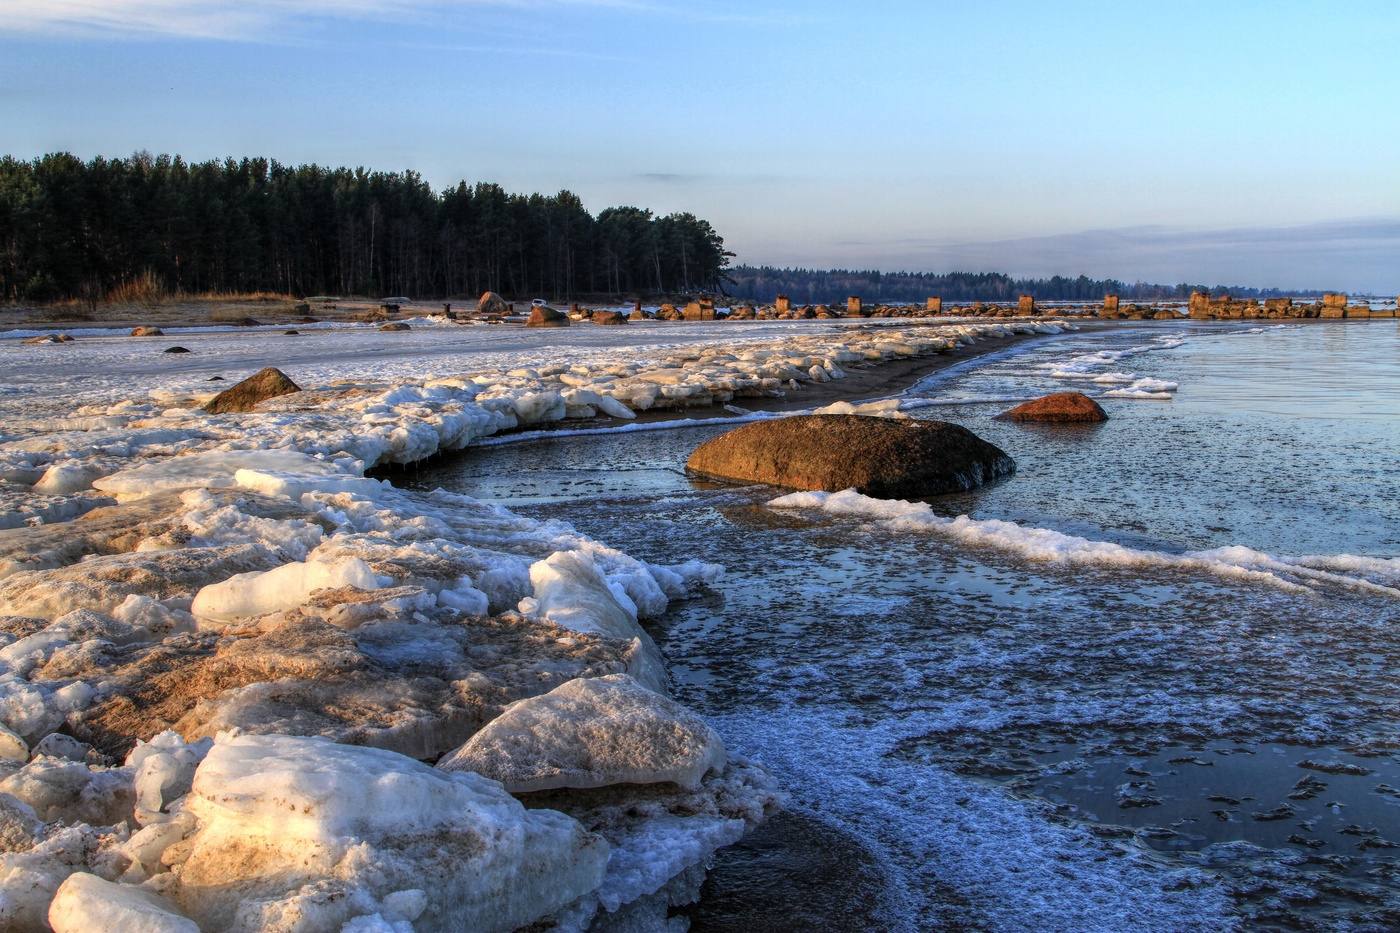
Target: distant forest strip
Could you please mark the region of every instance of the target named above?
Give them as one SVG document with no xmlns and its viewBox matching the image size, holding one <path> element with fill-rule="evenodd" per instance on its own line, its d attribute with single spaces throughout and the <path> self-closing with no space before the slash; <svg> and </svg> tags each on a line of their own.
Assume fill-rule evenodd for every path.
<svg viewBox="0 0 1400 933">
<path fill-rule="evenodd" d="M 1048 279 L 1015 279 L 1002 273 L 884 273 L 877 271 L 786 269 L 741 265 L 727 270 L 728 292 L 736 298 L 760 302 L 771 301 L 776 294 L 785 294 L 798 303 L 843 302 L 847 296 L 860 296 L 865 303 L 923 302 L 927 297 L 940 297 L 948 301 L 1014 302 L 1022 295 L 1030 295 L 1039 300 L 1100 301 L 1108 294 L 1128 300 L 1188 299 L 1193 291 L 1210 291 L 1216 295 L 1227 293 L 1238 298 L 1317 297 L 1321 292 L 1288 292 L 1271 289 L 1183 284 L 1167 285 L 1140 283 L 1129 284 L 1111 279 L 1067 278 L 1059 275 Z"/>
<path fill-rule="evenodd" d="M 0 158 L 0 300 L 40 302 L 78 300 L 95 304 L 111 296 L 274 292 L 300 296 L 351 295 L 427 297 L 476 296 L 490 289 L 511 295 L 570 299 L 577 295 L 719 290 L 730 256 L 711 224 L 686 212 L 660 217 L 637 207 L 611 207 L 593 217 L 571 191 L 550 196 L 511 194 L 494 184 L 462 182 L 438 194 L 412 170 L 398 173 L 307 165 L 291 167 L 263 158 L 188 163 L 177 156 L 137 154 L 129 158 L 82 160 L 63 152 L 30 161 Z"/>
</svg>

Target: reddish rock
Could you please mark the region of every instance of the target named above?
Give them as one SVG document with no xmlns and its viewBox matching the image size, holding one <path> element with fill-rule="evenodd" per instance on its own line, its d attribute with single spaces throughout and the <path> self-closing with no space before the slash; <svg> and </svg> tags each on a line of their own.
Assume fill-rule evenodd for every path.
<svg viewBox="0 0 1400 933">
<path fill-rule="evenodd" d="M 482 294 L 478 302 L 477 310 L 479 314 L 504 316 L 510 312 L 507 302 L 497 293 L 489 291 Z"/>
<path fill-rule="evenodd" d="M 849 487 L 876 498 L 914 498 L 966 490 L 1015 471 L 1015 463 L 1006 453 L 961 426 L 937 421 L 896 420 L 858 415 L 809 415 L 754 422 L 701 444 L 686 462 L 689 470 L 722 479 L 751 481 L 804 490 L 840 491 Z"/>
<path fill-rule="evenodd" d="M 998 420 L 1063 423 L 1078 422 L 1100 422 L 1108 420 L 1108 415 L 1097 402 L 1078 392 L 1064 392 L 1049 395 L 1030 401 L 997 416 Z"/>
<path fill-rule="evenodd" d="M 595 311 L 592 315 L 591 319 L 594 324 L 601 325 L 626 325 L 627 319 L 620 311 Z"/>
<path fill-rule="evenodd" d="M 137 326 L 131 330 L 130 335 L 136 337 L 164 336 L 162 329 L 154 326 Z"/>
<path fill-rule="evenodd" d="M 532 311 L 526 323 L 526 327 L 567 327 L 571 323 L 567 315 L 554 309 L 544 306 L 537 306 Z"/>
<path fill-rule="evenodd" d="M 300 391 L 300 387 L 279 370 L 273 367 L 268 367 L 218 394 L 203 407 L 204 411 L 214 414 L 250 412 L 260 403 L 265 400 Z"/>
</svg>

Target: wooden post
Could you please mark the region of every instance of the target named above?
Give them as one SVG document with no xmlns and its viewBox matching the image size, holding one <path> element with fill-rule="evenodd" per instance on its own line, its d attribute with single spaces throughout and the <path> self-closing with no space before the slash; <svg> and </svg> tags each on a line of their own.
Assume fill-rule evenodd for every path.
<svg viewBox="0 0 1400 933">
<path fill-rule="evenodd" d="M 860 316 L 862 311 L 862 299 L 858 296 L 849 296 L 846 305 L 847 314 L 851 316 Z"/>
<path fill-rule="evenodd" d="M 788 295 L 784 294 L 780 294 L 776 296 L 775 305 L 776 312 L 781 313 L 790 310 L 790 300 Z"/>
<path fill-rule="evenodd" d="M 1027 316 L 1028 315 L 1034 315 L 1038 313 L 1033 296 L 1025 295 L 1019 296 L 1017 311 L 1017 315 Z"/>
<path fill-rule="evenodd" d="M 1103 303 L 1103 310 L 1106 312 L 1117 312 L 1119 308 L 1119 296 L 1115 295 L 1105 295 Z"/>
</svg>

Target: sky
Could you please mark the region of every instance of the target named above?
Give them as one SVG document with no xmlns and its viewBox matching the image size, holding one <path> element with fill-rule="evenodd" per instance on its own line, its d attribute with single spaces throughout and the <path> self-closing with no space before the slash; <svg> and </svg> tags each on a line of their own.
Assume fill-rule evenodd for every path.
<svg viewBox="0 0 1400 933">
<path fill-rule="evenodd" d="M 25 159 L 64 150 L 84 158 L 170 152 L 190 160 L 261 155 L 283 162 L 417 171 L 436 188 L 488 180 L 517 193 L 575 191 L 592 213 L 623 204 L 709 219 L 741 263 L 896 271 L 1003 271 L 1017 276 L 1080 275 L 1138 281 L 1329 289 L 1395 296 L 1400 282 L 1400 3 L 1221 0 L 912 2 L 575 0 L 5 0 L 0 5 L 0 152 Z"/>
</svg>

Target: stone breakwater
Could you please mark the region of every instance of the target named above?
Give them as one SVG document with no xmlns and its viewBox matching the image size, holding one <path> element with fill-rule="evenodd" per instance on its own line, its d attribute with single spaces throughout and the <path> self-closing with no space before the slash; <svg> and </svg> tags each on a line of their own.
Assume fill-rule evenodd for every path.
<svg viewBox="0 0 1400 933">
<path fill-rule="evenodd" d="M 62 417 L 28 416 L 11 404 L 0 442 L 0 742 L 0 928 L 19 931 L 115 929 L 234 931 L 585 930 L 600 917 L 636 929 L 661 928 L 671 907 L 695 898 L 707 857 L 745 834 L 780 803 L 782 793 L 760 766 L 727 755 L 721 736 L 667 697 L 666 666 L 641 623 L 718 579 L 723 568 L 698 560 L 657 566 L 592 540 L 557 522 L 532 520 L 462 494 L 409 492 L 364 475 L 371 466 L 410 462 L 515 428 L 773 394 L 844 376 L 844 368 L 948 351 L 961 342 L 1058 329 L 1054 322 L 864 329 L 686 350 L 649 362 L 617 357 L 573 366 L 520 367 L 421 381 L 324 383 L 268 400 L 248 412 L 215 414 L 200 409 L 212 392 L 165 392 L 80 406 Z"/>
</svg>

